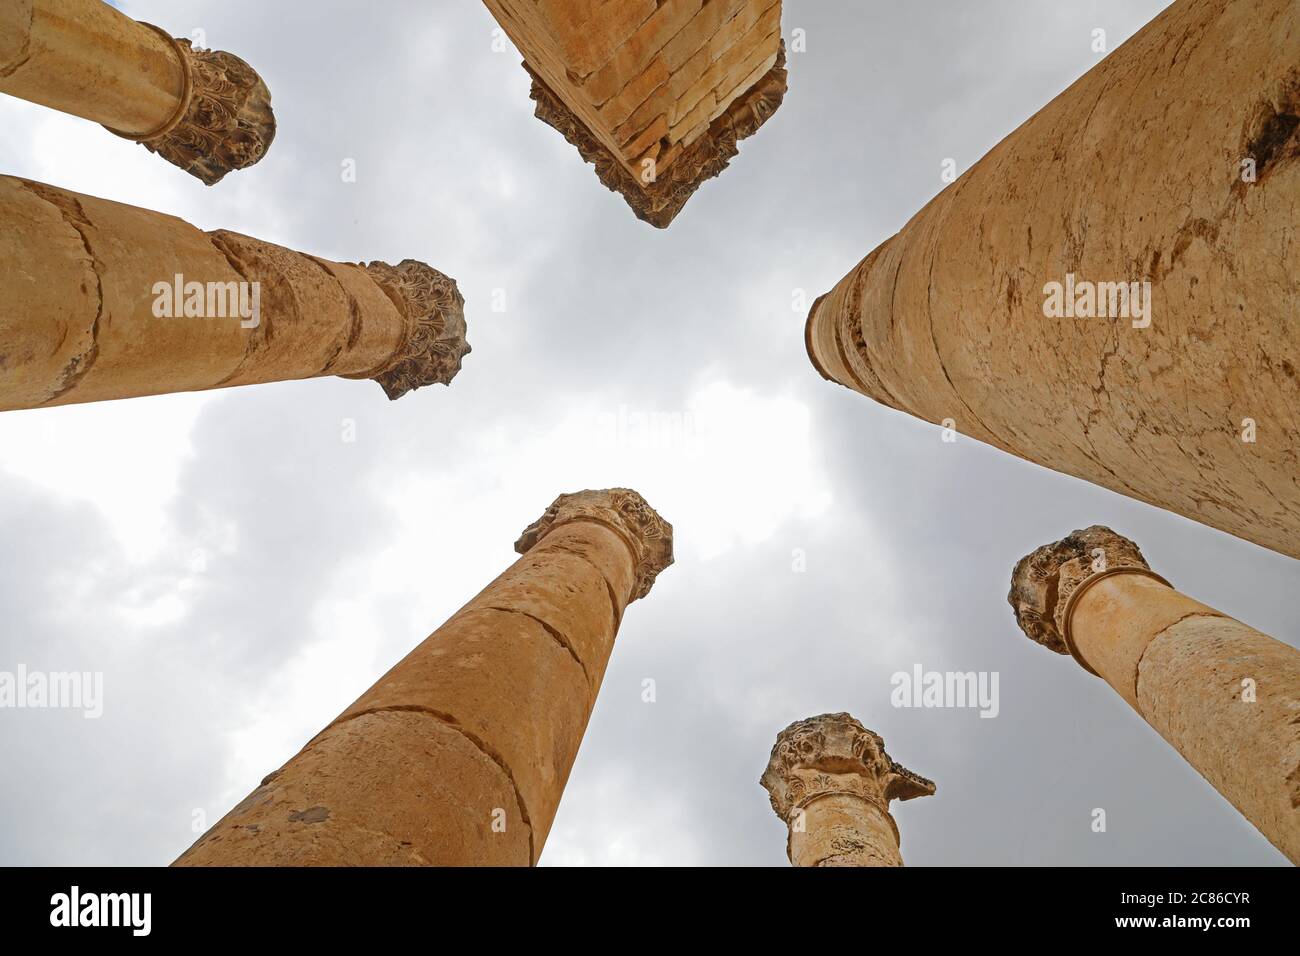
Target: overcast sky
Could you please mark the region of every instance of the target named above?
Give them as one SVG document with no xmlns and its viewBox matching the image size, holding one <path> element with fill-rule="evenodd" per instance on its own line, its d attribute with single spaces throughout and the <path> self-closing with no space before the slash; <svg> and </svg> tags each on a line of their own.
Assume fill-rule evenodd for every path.
<svg viewBox="0 0 1300 956">
<path fill-rule="evenodd" d="M 554 130 L 535 120 L 518 54 L 492 52 L 493 19 L 479 2 L 144 0 L 120 4 L 131 15 L 245 57 L 269 83 L 280 128 L 265 161 L 211 188 L 88 122 L 0 96 L 0 170 L 346 261 L 418 257 L 459 280 L 474 348 L 457 380 L 389 402 L 375 383 L 324 379 L 0 415 L 0 669 L 103 671 L 103 718 L 56 710 L 0 710 L 0 864 L 166 864 L 233 805 L 511 561 L 515 537 L 561 492 L 620 485 L 635 488 L 675 527 L 677 561 L 628 612 L 542 864 L 785 865 L 785 832 L 758 783 L 776 734 L 794 719 L 845 709 L 882 735 L 893 758 L 938 783 L 937 796 L 893 806 L 908 864 L 1283 864 L 1286 860 L 1101 681 L 1023 637 L 1005 600 L 1012 566 L 1023 554 L 1074 529 L 1101 522 L 1137 540 L 1153 567 L 1190 595 L 1295 645 L 1295 560 L 960 438 L 819 379 L 803 351 L 804 307 L 939 192 L 946 157 L 963 170 L 1094 64 L 1093 29 L 1114 48 L 1166 5 L 1158 0 L 911 0 L 907 3 L 785 0 L 784 30 L 805 29 L 808 52 L 790 54 L 790 91 L 781 109 L 663 233 L 635 219 Z M 892 708 L 890 676 L 922 668 L 999 673 L 1000 711 Z M 684 427 L 667 443 L 616 426 L 620 415 L 680 415 Z M 1092 832 L 1093 809 L 1106 810 L 1106 833 Z M 341 181 L 346 159 L 356 160 L 357 182 Z M 642 702 L 644 679 L 656 681 L 656 702 Z"/>
</svg>

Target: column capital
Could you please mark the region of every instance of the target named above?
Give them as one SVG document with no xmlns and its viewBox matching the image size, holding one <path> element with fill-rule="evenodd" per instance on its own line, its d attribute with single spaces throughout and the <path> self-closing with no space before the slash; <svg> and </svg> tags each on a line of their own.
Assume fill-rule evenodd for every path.
<svg viewBox="0 0 1300 956">
<path fill-rule="evenodd" d="M 586 521 L 600 524 L 615 532 L 626 542 L 634 557 L 635 579 L 631 601 L 643 597 L 649 592 L 658 574 L 673 563 L 673 528 L 636 491 L 623 488 L 590 490 L 560 495 L 537 521 L 527 528 L 515 544 L 515 550 L 522 555 L 532 548 L 557 526 L 573 521 Z"/>
<path fill-rule="evenodd" d="M 1071 654 L 1066 636 L 1069 630 L 1066 615 L 1072 596 L 1088 581 L 1101 575 L 1126 570 L 1137 571 L 1154 576 L 1136 543 L 1104 526 L 1094 525 L 1084 529 L 1075 531 L 1061 540 L 1042 546 L 1018 561 L 1013 571 L 1008 599 L 1014 611 L 1017 624 L 1030 639 L 1060 654 Z"/>
<path fill-rule="evenodd" d="M 883 739 L 847 713 L 831 713 L 797 721 L 783 730 L 778 736 L 760 783 L 769 793 L 772 807 L 779 817 L 788 822 L 793 811 L 825 794 L 848 793 L 861 797 L 887 813 L 889 800 L 907 800 L 936 793 L 936 783 L 914 773 L 892 759 L 885 751 Z"/>
<path fill-rule="evenodd" d="M 466 339 L 467 329 L 464 314 L 464 301 L 454 280 L 420 261 L 408 259 L 394 266 L 378 260 L 365 265 L 366 270 L 407 318 L 407 337 L 390 364 L 374 377 L 392 401 L 418 388 L 436 383 L 449 384 L 461 368 L 462 358 L 472 350 Z"/>
<path fill-rule="evenodd" d="M 257 164 L 271 144 L 277 131 L 269 90 L 257 72 L 241 58 L 223 51 L 194 49 L 189 39 L 178 39 L 152 24 L 143 24 L 165 37 L 177 53 L 185 79 L 180 106 L 172 119 L 160 129 L 140 136 L 127 136 L 209 185 L 215 185 L 229 172 Z"/>
</svg>

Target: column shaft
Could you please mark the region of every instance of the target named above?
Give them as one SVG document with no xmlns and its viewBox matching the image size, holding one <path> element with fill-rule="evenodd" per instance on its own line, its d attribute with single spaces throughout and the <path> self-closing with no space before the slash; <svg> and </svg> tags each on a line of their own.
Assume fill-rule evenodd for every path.
<svg viewBox="0 0 1300 956">
<path fill-rule="evenodd" d="M 792 826 L 789 838 L 789 858 L 795 867 L 832 866 L 869 866 L 902 867 L 903 862 L 899 848 L 899 833 L 891 815 L 863 797 L 848 793 L 828 793 L 803 807 L 803 828 Z"/>
<path fill-rule="evenodd" d="M 1300 651 L 1178 592 L 1151 570 L 1137 545 L 1107 527 L 1095 525 L 1035 550 L 1015 565 L 1009 597 L 1019 626 L 1031 640 L 1061 654 L 1070 654 L 1088 671 L 1104 679 L 1211 784 L 1293 862 L 1300 863 Z"/>
<path fill-rule="evenodd" d="M 1300 219 L 1300 66 L 1300 23 L 1293 0 L 1179 0 L 1003 141 L 864 260 L 812 308 L 806 333 L 809 356 L 823 375 L 891 407 L 956 430 L 1023 458 L 1200 521 L 1296 558 L 1300 555 L 1300 324 L 1294 320 L 1300 289 L 1296 224 Z"/>
<path fill-rule="evenodd" d="M 156 27 L 136 21 L 101 0 L 7 0 L 0 8 L 0 91 L 97 123 L 137 141 L 211 186 L 228 172 L 257 163 L 274 138 L 275 126 L 268 89 L 254 70 L 240 58 L 222 51 L 195 50 L 189 40 L 175 40 Z"/>
<path fill-rule="evenodd" d="M 1079 656 L 1128 701 L 1157 732 L 1294 863 L 1300 863 L 1300 652 L 1145 575 L 1120 573 L 1102 579 L 1083 593 L 1069 616 L 1071 635 Z"/>
<path fill-rule="evenodd" d="M 392 397 L 431 381 L 451 381 L 465 352 L 462 302 L 453 281 L 420 263 L 354 265 L 331 262 L 224 230 L 206 233 L 177 218 L 12 177 L 0 176 L 0 363 L 0 410 L 39 407 L 331 375 L 378 378 Z"/>
<path fill-rule="evenodd" d="M 168 122 L 181 106 L 185 85 L 185 67 L 171 40 L 100 0 L 19 0 L 7 3 L 0 15 L 0 31 L 6 38 L 0 50 L 0 91 L 20 98 L 93 121 L 128 134 L 143 135 L 158 129 Z"/>
<path fill-rule="evenodd" d="M 583 736 L 626 604 L 647 592 L 656 573 L 671 560 L 671 530 L 633 491 L 617 490 L 563 497 L 516 545 L 525 555 L 398 664 L 178 859 L 177 865 L 531 865 L 540 854 Z"/>
</svg>

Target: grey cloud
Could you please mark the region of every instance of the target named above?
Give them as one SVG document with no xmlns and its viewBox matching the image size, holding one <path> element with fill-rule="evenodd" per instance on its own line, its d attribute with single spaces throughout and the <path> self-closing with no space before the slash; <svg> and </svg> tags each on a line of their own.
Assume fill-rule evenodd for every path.
<svg viewBox="0 0 1300 956">
<path fill-rule="evenodd" d="M 1098 521 L 1137 539 L 1155 567 L 1187 592 L 1291 643 L 1290 560 L 963 439 L 946 445 L 936 430 L 820 380 L 805 358 L 794 289 L 818 295 L 939 191 L 944 157 L 965 168 L 1092 64 L 1088 31 L 1104 25 L 1114 45 L 1162 9 L 1160 0 L 1086 5 L 987 3 L 840 4 L 787 0 L 785 26 L 807 29 L 809 52 L 792 55 L 789 99 L 721 178 L 705 185 L 666 234 L 640 224 L 556 133 L 531 117 L 527 78 L 514 55 L 490 52 L 491 18 L 479 4 L 243 4 L 129 3 L 130 14 L 186 32 L 190 23 L 264 72 L 282 125 L 266 162 L 190 199 L 207 227 L 222 226 L 339 259 L 419 257 L 460 280 L 474 351 L 456 382 L 388 403 L 374 383 L 312 380 L 219 394 L 200 414 L 175 499 L 165 506 L 177 554 L 211 547 L 207 571 L 179 621 L 134 634 L 122 623 L 93 625 L 134 586 L 165 592 L 181 573 L 165 557 L 130 566 L 95 513 L 13 480 L 0 485 L 4 607 L 14 609 L 0 665 L 50 646 L 104 666 L 114 698 L 131 702 L 92 734 L 75 720 L 1 720 L 0 861 L 20 863 L 165 863 L 189 842 L 189 807 L 225 811 L 235 736 L 253 706 L 303 740 L 351 700 L 340 688 L 318 692 L 309 717 L 277 714 L 274 677 L 320 637 L 314 622 L 331 599 L 354 592 L 383 624 L 370 671 L 353 675 L 357 693 L 473 593 L 430 576 L 375 593 L 361 577 L 407 520 L 384 505 L 383 490 L 406 477 L 454 482 L 497 445 L 525 447 L 582 402 L 672 412 L 714 376 L 763 396 L 784 393 L 811 409 L 813 460 L 834 501 L 819 518 L 789 517 L 761 544 L 737 544 L 708 562 L 687 552 L 629 612 L 542 862 L 784 864 L 784 833 L 757 781 L 778 730 L 807 715 L 845 709 L 882 734 L 895 758 L 939 783 L 938 795 L 895 807 L 909 864 L 1281 864 L 1283 858 L 1101 682 L 1021 636 L 1004 601 L 1013 562 L 1037 545 Z M 418 517 L 436 526 L 460 519 L 500 547 L 467 556 L 483 584 L 510 560 L 509 541 L 560 492 L 518 459 L 500 479 L 452 501 L 430 494 Z M 1000 672 L 1001 714 L 891 708 L 889 676 L 912 666 Z M 77 612 L 54 615 L 67 581 L 85 585 Z M 35 161 L 11 144 L 0 146 L 10 172 Z M 337 436 L 342 419 L 356 420 L 364 440 L 347 446 Z M 1109 833 L 1089 831 L 1092 808 L 1107 809 Z M 233 552 L 211 545 L 212 528 L 232 530 Z M 340 182 L 340 161 L 358 159 L 357 183 Z M 704 485 L 684 469 L 667 492 Z M 469 544 L 435 534 L 430 554 Z M 657 702 L 641 702 L 642 679 L 656 680 Z M 507 312 L 490 311 L 492 290 L 506 290 Z M 792 549 L 807 553 L 807 573 L 791 571 Z M 691 530 L 641 486 L 684 536 Z"/>
</svg>

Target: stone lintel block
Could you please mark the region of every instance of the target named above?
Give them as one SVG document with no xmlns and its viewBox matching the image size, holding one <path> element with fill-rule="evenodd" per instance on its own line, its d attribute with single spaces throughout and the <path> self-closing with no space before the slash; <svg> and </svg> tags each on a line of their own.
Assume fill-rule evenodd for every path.
<svg viewBox="0 0 1300 956">
<path fill-rule="evenodd" d="M 612 59 L 599 70 L 586 78 L 581 88 L 594 104 L 603 108 L 612 100 L 625 98 L 624 94 L 650 69 L 660 68 L 666 77 L 672 69 L 663 57 L 655 56 L 700 13 L 702 0 L 672 0 L 661 5 L 615 53 Z M 629 112 L 642 102 L 637 100 L 626 107 Z"/>
<path fill-rule="evenodd" d="M 603 185 L 622 196 L 637 217 L 659 228 L 667 228 L 692 195 L 704 182 L 719 175 L 738 153 L 737 142 L 755 133 L 781 105 L 788 85 L 783 49 L 772 69 L 742 96 L 736 98 L 687 149 L 671 149 L 661 156 L 651 176 L 631 174 L 621 157 L 612 153 L 533 70 L 532 94 L 537 117 L 560 132 L 588 163 L 592 163 Z M 627 139 L 638 143 L 644 127 L 632 128 Z"/>
<path fill-rule="evenodd" d="M 656 0 L 621 0 L 613 3 L 600 0 L 538 0 L 537 7 L 558 43 L 570 68 L 579 79 L 587 77 L 608 63 L 614 52 L 632 37 L 643 24 L 654 16 L 661 4 Z"/>
<path fill-rule="evenodd" d="M 695 18 L 666 44 L 662 52 L 662 57 L 668 67 L 675 72 L 701 51 L 705 52 L 706 64 L 710 59 L 710 40 L 722 26 L 740 14 L 751 0 L 709 0 Z"/>
</svg>

